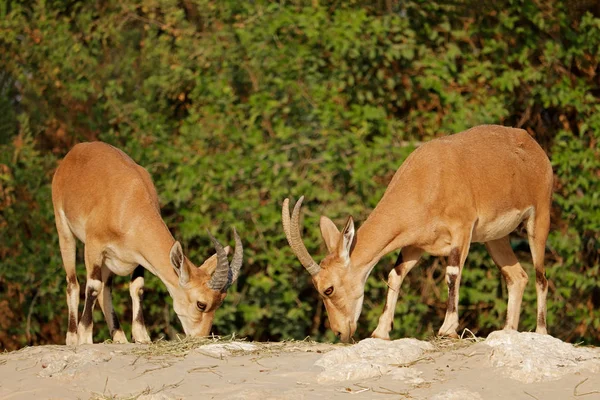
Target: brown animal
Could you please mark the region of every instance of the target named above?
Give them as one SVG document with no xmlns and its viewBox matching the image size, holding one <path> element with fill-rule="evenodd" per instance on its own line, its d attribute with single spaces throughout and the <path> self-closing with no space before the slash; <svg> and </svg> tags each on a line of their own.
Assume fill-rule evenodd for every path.
<svg viewBox="0 0 600 400">
<path fill-rule="evenodd" d="M 66 343 L 70 345 L 92 343 L 92 311 L 97 298 L 107 322 L 114 342 L 128 342 L 114 312 L 111 296 L 111 283 L 113 274 L 128 275 L 133 273 L 130 288 L 133 305 L 132 339 L 137 342 L 150 341 L 144 322 L 141 304 L 144 282 L 144 267 L 163 281 L 173 299 L 173 306 L 187 336 L 205 336 L 210 333 L 215 311 L 225 298 L 227 289 L 237 278 L 242 262 L 242 244 L 234 228 L 236 247 L 230 266 L 227 257 L 230 248 L 223 248 L 215 238 L 210 236 L 217 253 L 206 260 L 202 266 L 196 267 L 184 256 L 181 245 L 173 237 L 161 217 L 157 193 L 148 172 L 119 149 L 101 142 L 79 143 L 65 156 L 55 173 L 52 184 L 52 197 L 61 253 L 67 277 L 67 297 L 69 320 Z M 85 243 L 84 255 L 87 274 L 84 309 L 78 326 L 79 285 L 76 275 L 76 238 Z"/>
<path fill-rule="evenodd" d="M 506 280 L 508 289 L 508 305 L 505 329 L 517 330 L 523 294 L 528 278 L 511 248 L 508 235 L 524 220 L 536 274 L 537 302 L 537 333 L 546 333 L 546 307 L 547 285 L 544 266 L 545 243 L 549 232 L 551 196 L 553 177 L 551 165 L 544 151 L 524 130 L 492 125 L 483 125 L 452 135 L 433 140 L 416 149 L 398 169 L 379 203 L 355 234 L 353 219 L 349 217 L 341 233 L 327 217 L 321 216 L 320 229 L 329 254 L 317 265 L 302 242 L 299 223 L 300 209 L 303 197 L 298 200 L 290 219 L 288 199 L 284 200 L 282 213 L 284 229 L 289 243 L 299 260 L 312 276 L 313 283 L 324 301 L 332 330 L 346 343 L 354 334 L 364 298 L 364 285 L 372 269 L 381 257 L 397 249 L 402 250 L 389 276 L 386 305 L 372 337 L 389 339 L 399 288 L 404 278 L 417 263 L 424 251 L 436 256 L 448 256 L 446 279 L 448 286 L 447 311 L 438 335 L 457 336 L 458 318 L 457 308 L 461 273 L 471 242 L 483 242 Z"/>
</svg>

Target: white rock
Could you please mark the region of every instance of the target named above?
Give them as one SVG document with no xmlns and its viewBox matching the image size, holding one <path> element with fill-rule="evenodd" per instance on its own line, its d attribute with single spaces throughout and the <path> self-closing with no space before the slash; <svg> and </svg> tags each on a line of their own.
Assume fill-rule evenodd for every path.
<svg viewBox="0 0 600 400">
<path fill-rule="evenodd" d="M 245 352 L 258 350 L 258 346 L 251 343 L 241 342 L 233 342 L 229 343 L 222 343 L 210 344 L 197 347 L 194 351 L 202 354 L 214 357 L 221 357 L 230 355 L 236 352 L 241 351 Z"/>
<path fill-rule="evenodd" d="M 448 390 L 439 393 L 430 398 L 430 400 L 483 400 L 480 394 L 476 392 L 472 392 L 464 389 L 457 390 Z"/>
<path fill-rule="evenodd" d="M 484 343 L 493 348 L 490 359 L 491 364 L 502 369 L 504 374 L 515 380 L 527 383 L 557 380 L 565 375 L 585 370 L 593 372 L 600 371 L 600 349 L 595 348 L 577 347 L 548 335 L 543 335 L 529 332 L 503 331 L 492 332 Z"/>
<path fill-rule="evenodd" d="M 421 357 L 425 351 L 434 349 L 430 343 L 413 339 L 403 339 L 391 341 L 370 338 L 363 340 L 357 344 L 332 351 L 322 356 L 314 365 L 324 368 L 317 378 L 319 383 L 352 380 L 365 379 L 386 374 L 395 369 L 400 365 L 412 362 Z"/>
</svg>

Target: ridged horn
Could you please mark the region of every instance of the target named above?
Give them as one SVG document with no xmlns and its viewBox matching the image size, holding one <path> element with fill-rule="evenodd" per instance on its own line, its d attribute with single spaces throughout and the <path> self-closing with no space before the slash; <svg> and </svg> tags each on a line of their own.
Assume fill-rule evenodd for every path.
<svg viewBox="0 0 600 400">
<path fill-rule="evenodd" d="M 235 242 L 235 249 L 230 266 L 232 277 L 231 282 L 228 284 L 230 285 L 235 282 L 238 277 L 242 265 L 243 259 L 243 249 L 242 242 L 234 226 L 233 231 Z"/>
<path fill-rule="evenodd" d="M 217 257 L 217 266 L 215 270 L 212 275 L 208 285 L 212 289 L 221 291 L 225 289 L 227 285 L 231 282 L 230 277 L 230 270 L 226 252 L 225 252 L 224 248 L 212 234 L 207 230 L 209 236 L 211 240 L 216 251 Z"/>
<path fill-rule="evenodd" d="M 311 275 L 315 275 L 320 271 L 320 267 L 309 254 L 302 240 L 299 224 L 299 218 L 301 205 L 305 196 L 301 196 L 294 207 L 291 219 L 289 213 L 289 198 L 284 199 L 282 210 L 282 218 L 283 226 L 288 242 L 294 253 L 301 263 Z"/>
</svg>

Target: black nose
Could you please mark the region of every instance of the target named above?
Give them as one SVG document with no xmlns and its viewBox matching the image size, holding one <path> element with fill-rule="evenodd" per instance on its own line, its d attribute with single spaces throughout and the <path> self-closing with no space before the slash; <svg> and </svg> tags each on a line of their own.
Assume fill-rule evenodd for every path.
<svg viewBox="0 0 600 400">
<path fill-rule="evenodd" d="M 338 331 L 334 331 L 335 336 L 340 337 L 341 336 L 341 332 Z"/>
</svg>

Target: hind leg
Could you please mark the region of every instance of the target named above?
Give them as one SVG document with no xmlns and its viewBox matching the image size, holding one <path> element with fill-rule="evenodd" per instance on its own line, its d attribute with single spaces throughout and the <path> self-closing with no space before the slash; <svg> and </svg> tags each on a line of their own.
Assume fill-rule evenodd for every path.
<svg viewBox="0 0 600 400">
<path fill-rule="evenodd" d="M 547 334 L 546 320 L 547 298 L 548 284 L 545 275 L 545 270 L 544 261 L 546 241 L 548 236 L 550 224 L 550 219 L 549 210 L 540 210 L 538 209 L 534 215 L 528 219 L 526 226 L 534 266 L 536 274 L 537 310 L 537 322 L 536 333 Z"/>
<path fill-rule="evenodd" d="M 519 321 L 522 300 L 524 291 L 528 281 L 528 276 L 519 263 L 510 245 L 509 237 L 507 236 L 500 239 L 490 241 L 485 244 L 487 249 L 495 263 L 500 270 L 506 282 L 508 291 L 508 298 L 507 313 L 505 329 L 517 330 Z"/>
<path fill-rule="evenodd" d="M 112 281 L 114 275 L 107 266 L 102 266 L 102 281 L 103 283 L 101 292 L 98 298 L 98 302 L 107 322 L 112 340 L 116 343 L 129 343 L 121 327 L 117 316 L 113 307 L 112 298 Z"/>
<path fill-rule="evenodd" d="M 79 344 L 92 344 L 93 322 L 92 313 L 97 299 L 102 289 L 102 273 L 103 257 L 102 252 L 89 237 L 85 247 L 85 260 L 87 275 L 84 307 L 81 319 L 78 328 Z"/>
<path fill-rule="evenodd" d="M 446 314 L 442 327 L 438 331 L 438 336 L 446 336 L 458 338 L 457 329 L 459 325 L 458 312 L 459 292 L 462 270 L 469 250 L 471 237 L 470 233 L 459 233 L 452 238 L 453 245 L 448 258 L 448 264 L 446 268 L 446 280 L 448 288 L 448 296 Z"/>
<path fill-rule="evenodd" d="M 77 345 L 78 341 L 77 327 L 78 321 L 78 313 L 80 286 L 77 279 L 76 270 L 76 241 L 75 237 L 66 223 L 57 213 L 55 216 L 61 254 L 66 275 L 67 287 L 66 292 L 66 296 L 68 308 L 68 328 L 66 336 L 66 345 Z"/>
</svg>

